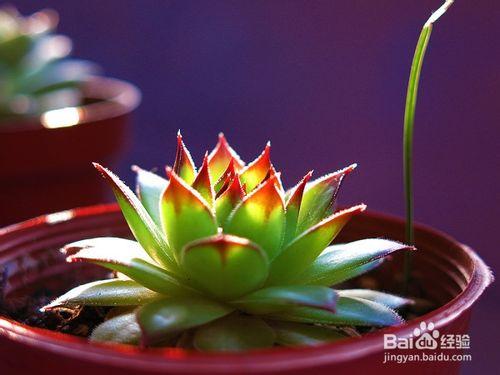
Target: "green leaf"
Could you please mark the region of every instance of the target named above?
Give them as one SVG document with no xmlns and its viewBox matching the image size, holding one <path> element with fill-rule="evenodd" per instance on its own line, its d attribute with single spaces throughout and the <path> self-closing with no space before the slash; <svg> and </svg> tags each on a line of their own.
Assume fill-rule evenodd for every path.
<svg viewBox="0 0 500 375">
<path fill-rule="evenodd" d="M 160 209 L 163 228 L 169 240 L 170 244 L 175 251 L 177 256 L 179 256 L 183 246 L 192 241 L 201 238 L 210 236 L 217 233 L 217 223 L 213 212 L 199 193 L 188 185 L 173 172 L 170 174 L 170 182 L 162 197 Z"/>
<path fill-rule="evenodd" d="M 285 310 L 291 307 L 298 306 L 303 306 L 314 307 L 331 311 L 335 311 L 335 304 L 338 297 L 336 292 L 330 288 L 313 286 L 297 285 L 292 286 L 284 286 L 264 288 L 251 293 L 231 302 L 231 305 L 235 306 L 239 309 L 251 314 L 267 314 Z"/>
<path fill-rule="evenodd" d="M 382 239 L 365 239 L 345 244 L 334 245 L 329 247 L 301 274 L 299 278 L 303 284 L 308 284 L 330 286 L 354 277 L 374 268 L 380 264 L 383 258 L 397 251 L 414 249 L 413 247 L 394 241 Z"/>
<path fill-rule="evenodd" d="M 135 312 L 124 314 L 105 321 L 95 328 L 90 337 L 90 341 L 107 342 L 113 342 L 125 344 L 138 344 L 141 336 L 141 331 L 137 321 Z"/>
<path fill-rule="evenodd" d="M 62 250 L 67 256 L 66 260 L 69 262 L 80 262 L 78 261 L 90 262 L 124 274 L 145 287 L 154 291 L 167 295 L 181 295 L 195 292 L 184 285 L 185 282 L 180 280 L 170 272 L 150 263 L 149 258 L 140 245 L 134 241 L 116 238 L 108 238 L 104 237 L 82 240 L 66 245 Z"/>
<path fill-rule="evenodd" d="M 269 141 L 263 152 L 252 162 L 240 171 L 240 179 L 243 186 L 245 186 L 245 190 L 248 194 L 261 183 L 265 179 L 268 174 L 270 167 L 271 167 L 270 154 L 271 147 Z"/>
<path fill-rule="evenodd" d="M 214 190 L 216 193 L 216 198 L 217 198 L 228 188 L 230 183 L 234 180 L 235 176 L 238 176 L 236 169 L 234 160 L 231 160 L 227 168 L 219 178 L 219 179 L 215 181 L 214 186 Z"/>
<path fill-rule="evenodd" d="M 216 215 L 218 223 L 220 227 L 225 228 L 227 223 L 227 219 L 231 213 L 235 208 L 243 199 L 245 195 L 244 191 L 240 183 L 238 175 L 235 175 L 227 188 L 216 200 L 215 206 L 216 208 Z"/>
<path fill-rule="evenodd" d="M 177 145 L 176 156 L 173 168 L 174 172 L 189 185 L 193 183 L 196 175 L 196 168 L 193 161 L 190 153 L 183 142 L 181 134 L 179 130 L 177 137 Z"/>
<path fill-rule="evenodd" d="M 209 206 L 212 207 L 214 206 L 215 198 L 215 193 L 212 185 L 211 178 L 209 171 L 208 162 L 208 157 L 206 153 L 205 155 L 202 166 L 199 171 L 192 185 L 192 188 L 199 192 Z"/>
<path fill-rule="evenodd" d="M 276 187 L 274 179 L 269 179 L 248 195 L 244 199 L 234 210 L 229 217 L 224 231 L 238 236 L 247 238 L 259 245 L 267 254 L 269 259 L 272 260 L 279 254 L 284 233 L 285 225 L 285 211 L 283 198 Z"/>
<path fill-rule="evenodd" d="M 290 322 L 278 321 L 268 321 L 269 325 L 273 328 L 276 334 L 276 342 L 281 345 L 288 346 L 313 346 L 331 342 L 334 341 L 345 338 L 346 335 L 336 330 L 329 327 Z"/>
<path fill-rule="evenodd" d="M 101 280 L 88 283 L 74 288 L 42 308 L 45 311 L 65 306 L 87 305 L 90 306 L 130 306 L 142 304 L 149 301 L 160 298 L 162 295 L 148 289 L 134 281 L 130 280 L 125 280 L 112 279 L 108 280 Z"/>
<path fill-rule="evenodd" d="M 268 261 L 265 253 L 255 244 L 246 239 L 222 234 L 189 243 L 183 250 L 182 265 L 191 282 L 197 288 L 220 298 L 227 299 L 236 298 L 261 286 L 264 282 L 268 274 Z"/>
<path fill-rule="evenodd" d="M 273 346 L 275 341 L 275 334 L 272 328 L 264 321 L 255 317 L 231 315 L 225 318 L 215 321 L 196 330 L 194 341 L 195 348 L 202 351 L 243 351 L 262 348 L 268 348 Z"/>
<path fill-rule="evenodd" d="M 395 295 L 373 290 L 363 289 L 349 289 L 347 290 L 339 290 L 338 293 L 341 296 L 346 297 L 350 297 L 359 298 L 379 303 L 384 305 L 392 309 L 399 309 L 405 306 L 414 304 L 413 300 Z"/>
<path fill-rule="evenodd" d="M 284 245 L 287 245 L 296 235 L 299 215 L 303 194 L 307 183 L 312 175 L 312 171 L 309 171 L 303 178 L 290 192 L 289 196 L 286 202 L 286 228 L 285 232 Z"/>
<path fill-rule="evenodd" d="M 136 166 L 131 167 L 137 174 L 137 194 L 145 208 L 155 223 L 159 228 L 161 227 L 160 208 L 160 203 L 161 197 L 168 184 L 168 180 L 151 172 L 142 169 Z"/>
<path fill-rule="evenodd" d="M 93 164 L 111 186 L 117 201 L 128 224 L 134 236 L 154 261 L 173 272 L 178 272 L 178 268 L 167 242 L 163 234 L 158 228 L 144 207 L 139 200 L 127 186 L 115 175 L 107 169 L 96 163 Z"/>
<path fill-rule="evenodd" d="M 315 308 L 305 307 L 296 307 L 286 311 L 272 314 L 268 317 L 274 319 L 304 323 L 309 323 L 339 325 L 372 326 L 389 326 L 402 324 L 404 321 L 395 311 L 381 304 L 363 299 L 346 297 L 340 296 L 337 302 L 335 313 Z"/>
<path fill-rule="evenodd" d="M 349 220 L 354 215 L 365 210 L 366 205 L 359 205 L 336 213 L 320 222 L 303 233 L 284 248 L 281 253 L 274 261 L 271 266 L 270 274 L 267 285 L 278 285 L 291 282 L 299 276 L 309 265 L 313 263 L 318 256 L 331 242 Z M 301 284 L 303 283 L 301 278 Z"/>
<path fill-rule="evenodd" d="M 182 297 L 177 298 L 168 298 L 152 302 L 140 308 L 137 313 L 137 319 L 143 333 L 142 339 L 144 344 L 148 346 L 158 342 L 173 333 L 178 333 L 191 328 L 199 326 L 220 318 L 232 312 L 232 308 L 214 301 L 202 298 Z"/>
<path fill-rule="evenodd" d="M 334 212 L 334 203 L 341 184 L 344 177 L 356 168 L 356 163 L 345 168 L 322 177 L 307 184 L 301 201 L 296 234 L 300 234 Z"/>
</svg>

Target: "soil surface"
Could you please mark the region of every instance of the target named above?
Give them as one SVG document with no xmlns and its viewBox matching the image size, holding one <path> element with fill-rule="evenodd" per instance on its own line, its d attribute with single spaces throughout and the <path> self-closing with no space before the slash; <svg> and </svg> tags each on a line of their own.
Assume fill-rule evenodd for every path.
<svg viewBox="0 0 500 375">
<path fill-rule="evenodd" d="M 3 303 L 0 307 L 0 315 L 4 315 L 14 320 L 33 327 L 42 328 L 82 337 L 88 337 L 94 328 L 103 321 L 110 308 L 106 307 L 84 307 L 59 309 L 56 311 L 43 312 L 39 309 L 54 300 L 59 295 L 49 290 L 44 289 L 37 291 L 29 300 L 23 299 L 10 299 L 8 304 Z"/>
<path fill-rule="evenodd" d="M 43 312 L 39 309 L 46 305 L 62 293 L 45 289 L 40 289 L 29 298 L 24 297 L 20 298 L 10 298 L 8 303 L 0 303 L 0 315 L 4 315 L 12 319 L 32 327 L 42 328 L 73 335 L 81 337 L 88 337 L 96 326 L 104 321 L 112 308 L 110 307 L 93 307 L 85 306 L 73 308 L 63 308 L 52 311 Z M 399 311 L 400 315 L 406 320 L 412 319 L 430 310 L 434 307 L 430 302 L 423 299 L 417 298 L 414 305 Z M 375 288 L 378 286 L 375 280 L 368 276 L 362 276 L 353 282 L 345 283 L 340 289 L 358 287 L 370 287 Z M 346 333 L 351 336 L 355 336 L 375 331 L 377 327 L 351 327 Z"/>
</svg>

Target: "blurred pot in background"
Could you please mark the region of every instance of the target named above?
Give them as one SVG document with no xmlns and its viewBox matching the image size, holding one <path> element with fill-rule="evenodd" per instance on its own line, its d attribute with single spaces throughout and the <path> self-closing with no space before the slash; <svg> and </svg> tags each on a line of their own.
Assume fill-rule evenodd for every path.
<svg viewBox="0 0 500 375">
<path fill-rule="evenodd" d="M 113 164 L 123 151 L 127 142 L 127 125 L 130 114 L 140 101 L 140 94 L 137 88 L 127 82 L 95 76 L 100 69 L 94 64 L 86 61 L 67 58 L 71 50 L 71 39 L 53 33 L 58 21 L 57 13 L 46 9 L 24 18 L 13 8 L 0 8 L 0 227 L 5 225 L 47 212 L 96 203 L 103 200 L 106 194 L 90 163 L 95 160 Z"/>
</svg>

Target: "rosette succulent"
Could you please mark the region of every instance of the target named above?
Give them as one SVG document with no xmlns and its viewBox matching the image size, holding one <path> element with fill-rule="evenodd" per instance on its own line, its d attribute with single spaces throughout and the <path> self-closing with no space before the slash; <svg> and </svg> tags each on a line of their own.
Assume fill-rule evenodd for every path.
<svg viewBox="0 0 500 375">
<path fill-rule="evenodd" d="M 166 167 L 166 178 L 137 167 L 137 196 L 107 168 L 95 165 L 111 186 L 125 218 L 136 240 L 109 237 L 87 239 L 69 244 L 63 248 L 69 262 L 91 262 L 114 271 L 116 278 L 97 281 L 76 287 L 44 307 L 44 311 L 83 305 L 113 307 L 106 320 L 92 332 L 91 339 L 149 346 L 173 346 L 210 351 L 242 350 L 280 345 L 310 345 L 345 337 L 347 330 L 338 327 L 366 326 L 373 327 L 396 325 L 404 321 L 395 310 L 410 303 L 408 299 L 378 291 L 358 289 L 340 290 L 331 287 L 375 268 L 391 253 L 412 248 L 400 243 L 383 239 L 366 239 L 344 244 L 329 245 L 350 218 L 366 209 L 363 204 L 335 212 L 334 203 L 342 181 L 354 169 L 355 164 L 312 181 L 310 172 L 292 189 L 285 192 L 279 174 L 270 160 L 270 143 L 254 161 L 246 165 L 230 146 L 222 133 L 214 150 L 205 154 L 201 167 L 197 169 L 179 133 L 175 161 L 172 167 Z"/>
<path fill-rule="evenodd" d="M 16 119 L 28 116 L 34 116 L 49 110 L 81 104 L 82 97 L 79 86 L 90 74 L 94 74 L 99 69 L 93 64 L 83 60 L 68 59 L 72 46 L 71 40 L 66 36 L 53 34 L 59 20 L 56 12 L 48 10 L 43 10 L 26 17 L 21 16 L 14 7 L 0 7 L 0 121 Z"/>
</svg>

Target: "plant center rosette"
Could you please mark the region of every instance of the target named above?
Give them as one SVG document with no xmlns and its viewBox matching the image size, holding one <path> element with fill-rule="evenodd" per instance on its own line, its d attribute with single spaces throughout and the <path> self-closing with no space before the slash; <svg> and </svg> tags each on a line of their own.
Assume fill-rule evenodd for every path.
<svg viewBox="0 0 500 375">
<path fill-rule="evenodd" d="M 95 165 L 111 186 L 125 218 L 136 240 L 106 237 L 87 239 L 69 244 L 62 249 L 69 262 L 90 262 L 114 271 L 116 278 L 97 281 L 76 287 L 43 308 L 48 311 L 77 306 L 113 306 L 106 320 L 91 333 L 90 340 L 153 346 L 173 346 L 206 351 L 232 351 L 277 346 L 312 345 L 346 337 L 346 330 L 340 328 L 353 326 L 376 327 L 402 324 L 403 318 L 395 311 L 413 302 L 408 299 L 379 291 L 360 289 L 339 290 L 332 287 L 375 268 L 390 254 L 414 248 L 391 240 L 375 238 L 330 246 L 331 242 L 351 217 L 366 209 L 363 204 L 335 212 L 334 203 L 343 179 L 354 169 L 355 164 L 312 181 L 310 172 L 292 189 L 285 192 L 280 177 L 270 160 L 270 145 L 252 162 L 246 165 L 229 145 L 222 133 L 214 150 L 205 154 L 201 167 L 197 170 L 179 132 L 175 163 L 166 169 L 167 179 L 137 167 L 137 196 L 111 172 L 100 165 Z"/>
</svg>

